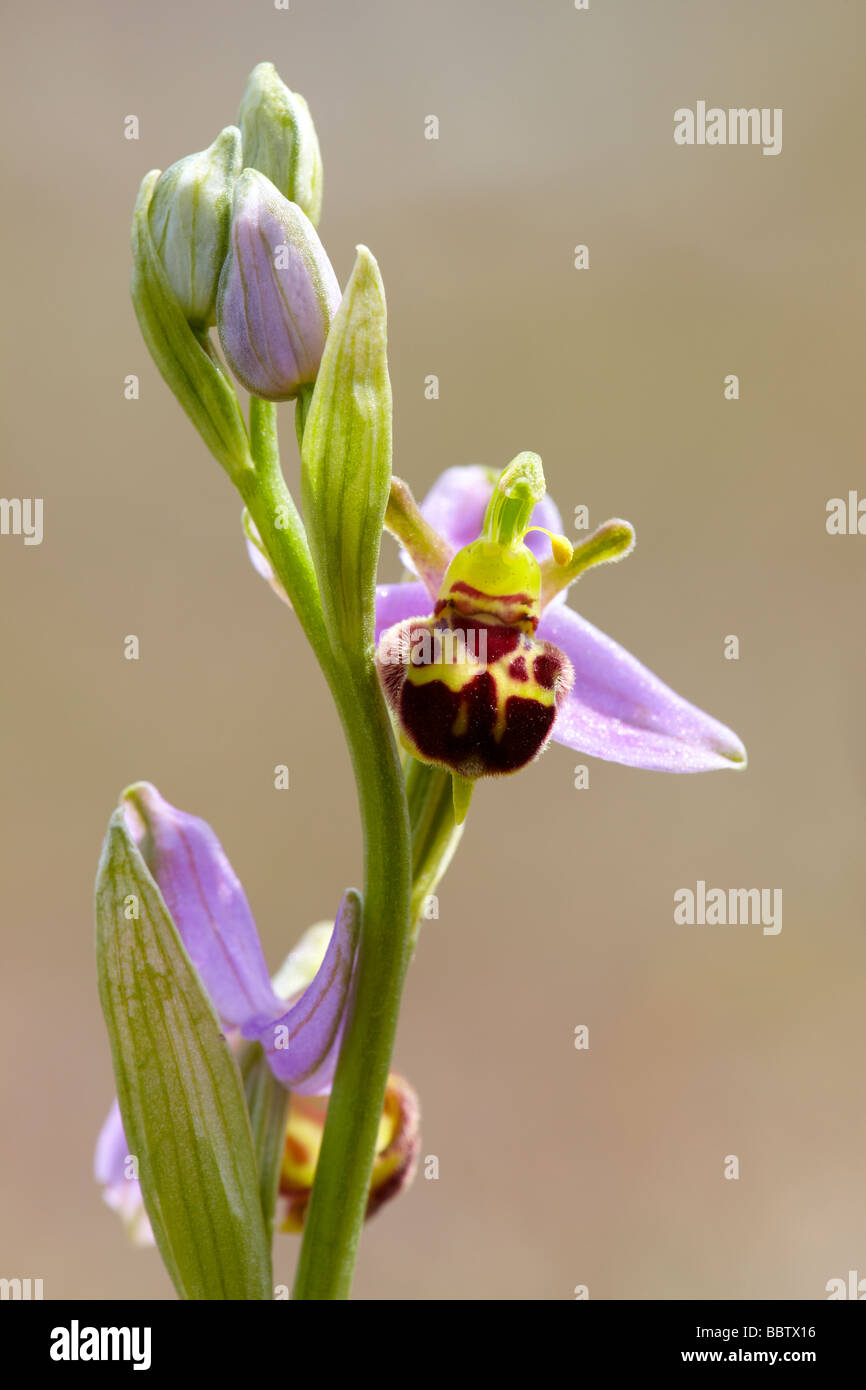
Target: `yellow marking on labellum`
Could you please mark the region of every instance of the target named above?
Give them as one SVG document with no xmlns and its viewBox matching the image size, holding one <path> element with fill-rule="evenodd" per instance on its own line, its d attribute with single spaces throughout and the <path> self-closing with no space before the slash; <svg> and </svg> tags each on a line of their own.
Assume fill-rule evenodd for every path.
<svg viewBox="0 0 866 1390">
<path fill-rule="evenodd" d="M 494 740 L 499 743 L 504 735 L 507 725 L 507 703 L 510 698 L 529 699 L 547 708 L 554 706 L 554 690 L 541 686 L 531 675 L 525 680 L 518 679 L 511 675 L 509 669 L 514 660 L 514 653 L 493 663 L 488 668 L 495 681 L 497 698 L 497 716 L 493 731 Z M 528 654 L 528 667 L 531 669 L 532 656 Z"/>
<path fill-rule="evenodd" d="M 312 1186 L 322 1141 L 323 1127 L 317 1117 L 307 1114 L 296 1105 L 289 1113 L 281 1171 L 281 1182 L 284 1188 L 290 1190 Z"/>
<path fill-rule="evenodd" d="M 406 671 L 407 680 L 416 687 L 423 687 L 437 681 L 442 682 L 454 695 L 463 690 L 484 670 L 493 678 L 496 693 L 497 713 L 492 735 L 497 744 L 502 741 L 508 722 L 507 705 L 510 698 L 531 700 L 548 709 L 555 704 L 555 690 L 539 683 L 534 676 L 534 658 L 541 648 L 525 634 L 519 646 L 495 660 L 483 664 L 475 660 L 453 661 L 433 661 L 425 665 L 410 664 Z M 462 700 L 452 727 L 452 735 L 462 737 L 468 730 L 469 713 L 466 701 Z M 513 674 L 515 666 L 519 674 Z"/>
<path fill-rule="evenodd" d="M 486 669 L 475 662 L 452 662 L 441 661 L 423 665 L 410 665 L 407 670 L 407 678 L 414 686 L 422 686 L 434 681 L 442 681 L 453 693 L 462 690 L 481 670 Z"/>
<path fill-rule="evenodd" d="M 459 738 L 466 734 L 469 724 L 469 712 L 467 703 L 464 699 L 460 705 L 458 713 L 452 725 L 452 732 L 453 736 Z"/>
</svg>

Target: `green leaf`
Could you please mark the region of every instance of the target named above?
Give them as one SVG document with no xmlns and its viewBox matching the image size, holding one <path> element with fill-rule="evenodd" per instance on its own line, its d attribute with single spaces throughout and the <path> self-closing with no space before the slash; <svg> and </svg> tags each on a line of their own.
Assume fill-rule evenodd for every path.
<svg viewBox="0 0 866 1390">
<path fill-rule="evenodd" d="M 439 882 L 445 873 L 463 834 L 464 824 L 456 821 L 452 774 L 445 769 L 421 762 L 412 757 L 409 761 L 406 773 L 406 787 L 412 833 L 412 894 L 410 915 L 413 923 L 417 923 L 427 897 L 435 893 Z"/>
<path fill-rule="evenodd" d="M 268 1239 L 272 1236 L 281 1165 L 285 1148 L 289 1100 L 289 1093 L 274 1077 L 262 1047 L 257 1042 L 245 1046 L 240 1062 L 252 1132 L 253 1143 L 259 1177 L 259 1193 Z"/>
<path fill-rule="evenodd" d="M 377 263 L 368 249 L 358 246 L 356 263 L 330 330 L 304 427 L 302 451 L 302 492 L 305 522 L 317 574 L 326 620 L 335 648 L 368 655 L 373 645 L 376 567 L 391 478 L 391 392 L 387 364 L 385 295 Z"/>
<path fill-rule="evenodd" d="M 206 332 L 196 333 L 188 323 L 153 244 L 147 214 L 160 171 L 151 171 L 143 180 L 136 203 L 132 227 L 133 268 L 131 282 L 132 298 L 142 335 L 160 373 L 203 438 L 206 445 L 234 480 L 242 470 L 252 467 L 246 427 L 234 387 L 222 367 Z"/>
<path fill-rule="evenodd" d="M 117 810 L 109 825 L 96 883 L 97 958 L 100 996 L 110 1038 L 121 1115 L 131 1154 L 136 1156 L 144 1201 L 161 1254 L 182 1299 L 264 1300 L 273 1298 L 270 1252 L 261 1206 L 251 1130 L 238 1070 L 212 1005 L 183 946 L 160 893 L 126 827 L 122 811 Z"/>
</svg>

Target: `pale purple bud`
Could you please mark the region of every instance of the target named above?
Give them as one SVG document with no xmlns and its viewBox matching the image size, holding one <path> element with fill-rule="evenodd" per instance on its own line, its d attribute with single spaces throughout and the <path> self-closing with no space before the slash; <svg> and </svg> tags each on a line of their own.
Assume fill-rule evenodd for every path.
<svg viewBox="0 0 866 1390">
<path fill-rule="evenodd" d="M 220 339 L 228 363 L 239 381 L 254 395 L 273 401 L 289 400 L 316 380 L 329 327 L 342 297 L 338 281 L 313 225 L 299 207 L 285 199 L 264 174 L 245 168 L 235 186 L 228 255 L 221 274 L 217 306 L 217 321 Z"/>
</svg>

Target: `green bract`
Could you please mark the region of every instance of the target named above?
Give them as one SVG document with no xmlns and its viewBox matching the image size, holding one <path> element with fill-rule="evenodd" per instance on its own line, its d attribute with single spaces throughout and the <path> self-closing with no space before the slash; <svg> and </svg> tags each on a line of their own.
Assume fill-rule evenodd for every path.
<svg viewBox="0 0 866 1390">
<path fill-rule="evenodd" d="M 269 1300 L 273 1297 L 270 1255 L 250 1125 L 239 1073 L 212 1005 L 183 946 L 160 893 L 118 810 L 110 822 L 96 883 L 97 960 L 100 997 L 110 1039 L 121 1115 L 157 1244 L 181 1298 Z"/>
<path fill-rule="evenodd" d="M 303 97 L 290 91 L 280 78 L 273 64 L 264 62 L 253 68 L 240 107 L 238 121 L 242 133 L 244 168 L 253 168 L 266 175 L 284 196 L 301 207 L 316 227 L 321 216 L 323 172 L 319 143 L 309 109 Z"/>
<path fill-rule="evenodd" d="M 305 423 L 302 446 L 302 499 L 310 546 L 316 568 L 326 621 L 335 648 L 372 652 L 375 614 L 375 579 L 382 529 L 391 481 L 391 391 L 387 364 L 385 295 L 377 263 L 366 247 L 358 246 L 355 266 L 329 333 Z"/>
<path fill-rule="evenodd" d="M 259 1043 L 249 1043 L 244 1049 L 240 1061 L 259 1177 L 259 1193 L 268 1241 L 272 1237 L 281 1163 L 284 1155 L 289 1104 L 289 1092 L 277 1080 L 268 1064 L 264 1051 Z"/>
</svg>

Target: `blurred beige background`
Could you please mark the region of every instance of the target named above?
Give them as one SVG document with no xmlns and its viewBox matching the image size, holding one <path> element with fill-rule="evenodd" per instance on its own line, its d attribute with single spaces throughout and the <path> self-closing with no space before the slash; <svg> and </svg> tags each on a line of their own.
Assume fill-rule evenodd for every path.
<svg viewBox="0 0 866 1390">
<path fill-rule="evenodd" d="M 587 576 L 571 600 L 678 689 L 740 732 L 752 756 L 747 773 L 671 778 L 591 761 L 589 790 L 573 789 L 578 756 L 555 746 L 525 775 L 482 789 L 410 975 L 396 1059 L 423 1097 L 423 1154 L 438 1155 L 440 1171 L 366 1229 L 355 1294 L 369 1298 L 568 1299 L 584 1283 L 593 1298 L 823 1298 L 827 1279 L 866 1269 L 864 1082 L 864 729 L 863 584 L 866 538 L 825 534 L 826 500 L 866 486 L 862 461 L 864 10 L 857 2 L 593 3 L 376 4 L 207 0 L 127 6 L 85 0 L 73 9 L 18 8 L 6 18 L 4 496 L 44 497 L 44 544 L 2 537 L 3 1152 L 0 1179 L 0 1275 L 43 1277 L 46 1297 L 173 1297 L 156 1253 L 132 1250 L 91 1180 L 92 1145 L 114 1089 L 92 950 L 92 884 L 104 829 L 121 787 L 142 777 L 215 826 L 247 888 L 274 968 L 302 927 L 333 912 L 343 886 L 359 877 L 359 835 L 349 764 L 320 678 L 293 621 L 246 564 L 236 497 L 158 377 L 139 338 L 128 296 L 128 222 L 140 176 L 208 143 L 235 114 L 249 68 L 265 57 L 311 102 L 326 160 L 324 239 L 343 282 L 359 240 L 378 255 L 389 297 L 397 469 L 421 495 L 445 465 L 474 461 L 503 466 L 519 449 L 537 449 L 566 520 L 584 503 L 594 525 L 615 513 L 636 524 L 639 548 L 625 564 Z M 784 108 L 784 150 L 675 147 L 672 112 L 697 103 Z M 783 888 L 784 930 L 674 926 L 672 893 L 701 879 L 714 886 Z M 276 1277 L 289 1281 L 297 1245 L 279 1240 Z M 297 478 L 290 414 L 285 414 L 286 472 Z M 272 790 L 276 762 L 290 765 L 291 790 Z M 723 377 L 740 375 L 741 400 L 723 400 Z M 575 244 L 590 245 L 590 270 L 571 268 Z M 141 400 L 123 400 L 126 374 L 141 376 Z M 723 1180 L 725 1155 L 739 1155 L 741 1180 Z M 128 633 L 141 641 L 140 662 L 122 658 Z M 723 659 L 726 635 L 740 637 L 740 661 Z M 139 116 L 140 140 L 123 139 L 125 115 Z M 439 116 L 439 142 L 424 140 L 425 115 Z M 428 373 L 440 375 L 441 399 L 423 398 Z M 579 1023 L 590 1026 L 590 1051 L 572 1047 Z"/>
</svg>

